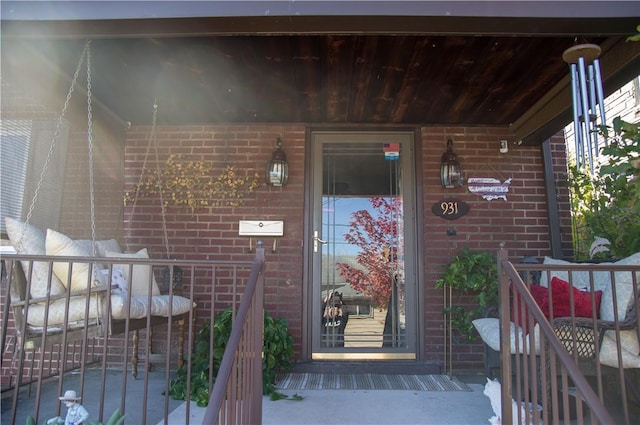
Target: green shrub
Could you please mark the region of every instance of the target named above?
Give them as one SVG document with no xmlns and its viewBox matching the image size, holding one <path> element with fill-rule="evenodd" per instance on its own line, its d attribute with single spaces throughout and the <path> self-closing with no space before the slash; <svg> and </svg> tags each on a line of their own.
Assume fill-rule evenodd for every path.
<svg viewBox="0 0 640 425">
<path fill-rule="evenodd" d="M 233 314 L 232 310 L 228 308 L 219 313 L 214 319 L 213 326 L 213 351 L 210 351 L 211 326 L 207 322 L 199 329 L 191 361 L 191 400 L 196 401 L 198 406 L 203 407 L 207 405 L 209 400 L 209 388 L 213 386 L 213 382 L 209 383 L 209 367 L 210 357 L 212 357 L 214 380 L 219 369 L 227 342 L 231 334 Z M 275 390 L 275 381 L 278 372 L 290 370 L 294 358 L 293 339 L 289 332 L 286 320 L 282 318 L 276 319 L 272 317 L 265 310 L 264 317 L 263 368 L 263 393 L 270 396 Z M 187 363 L 177 369 L 177 377 L 171 381 L 170 390 L 170 396 L 177 400 L 187 400 Z"/>
<path fill-rule="evenodd" d="M 486 252 L 475 252 L 467 248 L 463 249 L 448 265 L 442 278 L 438 279 L 434 284 L 437 289 L 449 287 L 457 291 L 458 299 L 443 310 L 444 315 L 450 314 L 452 326 L 463 339 L 463 342 L 473 342 L 477 336 L 471 320 L 484 316 L 486 309 L 498 305 L 498 289 L 497 260 L 495 256 Z M 467 294 L 473 295 L 476 306 L 469 309 L 461 304 L 461 297 Z"/>
<path fill-rule="evenodd" d="M 589 169 L 578 170 L 574 165 L 569 167 L 572 208 L 572 217 L 574 229 L 574 248 L 576 259 L 581 260 L 589 259 L 589 247 L 596 237 L 606 238 L 611 242 L 609 256 L 615 258 L 622 258 L 640 251 L 640 195 L 640 127 L 636 124 L 627 123 L 618 117 L 613 120 L 613 137 L 608 137 L 608 146 L 601 150 L 602 161 L 592 175 Z"/>
</svg>

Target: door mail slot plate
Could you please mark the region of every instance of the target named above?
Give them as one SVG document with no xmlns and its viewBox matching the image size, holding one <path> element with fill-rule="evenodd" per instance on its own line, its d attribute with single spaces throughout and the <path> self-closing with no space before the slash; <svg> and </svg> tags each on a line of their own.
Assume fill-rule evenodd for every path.
<svg viewBox="0 0 640 425">
<path fill-rule="evenodd" d="M 247 220 L 239 220 L 239 236 L 283 236 L 284 222 L 282 221 Z"/>
</svg>

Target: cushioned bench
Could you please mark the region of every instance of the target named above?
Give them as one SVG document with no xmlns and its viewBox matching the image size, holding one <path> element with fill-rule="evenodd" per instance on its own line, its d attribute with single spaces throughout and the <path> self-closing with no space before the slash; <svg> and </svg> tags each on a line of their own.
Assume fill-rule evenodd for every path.
<svg viewBox="0 0 640 425">
<path fill-rule="evenodd" d="M 32 258 L 23 256 L 11 265 L 10 293 L 19 349 L 28 349 L 42 346 L 43 337 L 46 346 L 98 336 L 114 335 L 130 331 L 134 332 L 132 356 L 132 376 L 137 377 L 138 330 L 147 328 L 148 319 L 152 327 L 159 324 L 167 324 L 169 317 L 180 326 L 179 333 L 182 342 L 185 324 L 190 312 L 197 305 L 183 296 L 161 294 L 151 266 L 146 264 L 132 264 L 131 260 L 149 258 L 146 249 L 131 254 L 123 253 L 115 240 L 96 241 L 96 256 L 92 255 L 94 242 L 86 240 L 74 240 L 61 233 L 49 229 L 46 234 L 33 226 L 7 218 L 7 233 L 18 255 L 37 256 Z"/>
<path fill-rule="evenodd" d="M 546 258 L 538 270 L 529 264 L 520 266 L 511 263 L 522 277 L 527 277 L 530 296 L 540 309 L 559 340 L 575 360 L 580 371 L 597 390 L 600 396 L 609 395 L 626 403 L 632 395 L 640 403 L 637 380 L 640 369 L 640 348 L 638 342 L 638 323 L 637 312 L 640 301 L 640 252 L 614 263 L 578 264 Z M 557 409 L 561 418 L 568 413 L 569 417 L 578 411 L 575 403 L 552 405 L 553 390 L 567 384 L 563 368 L 556 365 L 553 351 L 546 352 L 545 361 L 542 365 L 542 352 L 548 345 L 542 345 L 541 324 L 536 323 L 521 297 L 512 291 L 509 305 L 499 310 L 505 314 L 511 314 L 509 331 L 504 332 L 510 336 L 509 353 L 501 352 L 499 318 L 488 317 L 474 320 L 473 324 L 485 344 L 485 370 L 491 379 L 501 369 L 504 355 L 510 356 L 512 396 L 526 400 L 531 397 L 553 409 Z M 559 389 L 558 398 L 562 393 L 572 397 L 572 386 L 565 391 Z M 503 279 L 501 285 L 509 286 L 508 280 Z"/>
<path fill-rule="evenodd" d="M 617 271 L 613 274 L 609 271 L 589 271 L 589 264 L 576 264 L 546 257 L 543 264 L 554 267 L 550 270 L 541 272 L 539 285 L 530 285 L 530 292 L 555 329 L 556 333 L 570 353 L 576 349 L 580 358 L 597 358 L 601 364 L 612 367 L 640 368 L 640 348 L 638 341 L 636 313 L 638 300 L 634 298 L 633 284 L 634 280 L 631 271 Z M 499 333 L 499 323 L 497 318 L 483 318 L 474 320 L 473 325 L 488 348 L 497 352 L 500 348 Z M 519 339 L 520 352 L 529 351 L 529 331 L 526 326 L 521 326 L 519 318 L 512 318 L 511 327 L 511 354 L 516 353 L 516 339 Z M 640 252 L 613 263 L 599 263 L 600 266 L 612 265 L 621 266 L 640 266 Z M 620 338 L 622 365 L 618 364 L 617 346 L 615 329 L 617 325 L 620 330 Z M 574 312 L 577 317 L 571 318 L 568 292 L 570 290 L 569 279 L 573 287 Z M 537 325 L 533 328 L 535 353 L 539 354 L 539 332 Z M 581 343 L 574 347 L 572 323 L 575 323 Z M 563 270 L 561 266 L 584 266 L 584 270 Z M 594 328 L 592 305 L 596 305 L 596 325 Z M 640 272 L 636 272 L 635 284 L 640 284 Z M 599 352 L 595 353 L 595 342 L 596 338 L 600 346 Z M 488 357 L 495 359 L 500 357 L 488 351 Z M 494 364 L 487 364 L 487 370 L 494 368 Z M 549 297 L 549 283 L 551 283 L 551 297 Z"/>
</svg>

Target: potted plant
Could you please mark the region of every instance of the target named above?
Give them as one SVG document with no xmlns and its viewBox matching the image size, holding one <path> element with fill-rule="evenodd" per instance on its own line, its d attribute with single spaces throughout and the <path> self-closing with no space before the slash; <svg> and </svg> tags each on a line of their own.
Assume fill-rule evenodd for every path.
<svg viewBox="0 0 640 425">
<path fill-rule="evenodd" d="M 498 287 L 497 264 L 495 256 L 487 252 L 479 252 L 473 251 L 468 248 L 464 248 L 449 264 L 442 277 L 435 282 L 435 287 L 439 289 L 447 287 L 457 291 L 455 303 L 452 299 L 449 306 L 444 309 L 442 313 L 451 315 L 452 328 L 456 330 L 464 342 L 472 342 L 477 337 L 472 322 L 476 318 L 486 316 L 489 310 L 498 306 Z M 466 295 L 472 295 L 476 307 L 470 308 L 462 304 L 462 298 Z"/>
</svg>

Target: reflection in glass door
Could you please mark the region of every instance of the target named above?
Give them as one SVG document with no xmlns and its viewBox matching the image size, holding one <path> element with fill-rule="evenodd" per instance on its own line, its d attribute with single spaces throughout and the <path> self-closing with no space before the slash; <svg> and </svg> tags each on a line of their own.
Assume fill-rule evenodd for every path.
<svg viewBox="0 0 640 425">
<path fill-rule="evenodd" d="M 415 358 L 415 305 L 407 300 L 415 300 L 414 259 L 407 255 L 407 248 L 416 242 L 410 234 L 415 235 L 413 209 L 413 171 L 411 165 L 412 133 L 344 133 L 320 132 L 313 134 L 314 170 L 313 289 L 314 303 L 312 325 L 313 357 L 329 359 L 388 358 Z"/>
</svg>

